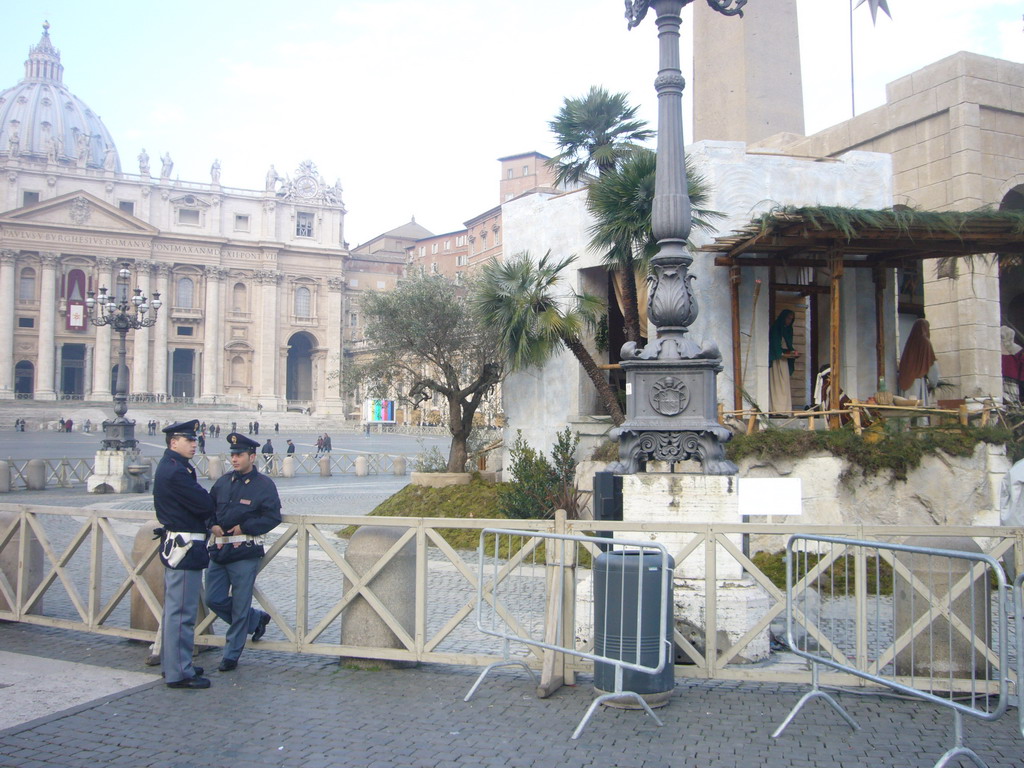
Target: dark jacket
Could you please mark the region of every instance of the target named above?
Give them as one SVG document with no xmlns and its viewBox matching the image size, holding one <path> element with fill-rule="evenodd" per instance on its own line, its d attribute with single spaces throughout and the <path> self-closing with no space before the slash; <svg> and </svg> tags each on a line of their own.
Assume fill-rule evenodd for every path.
<svg viewBox="0 0 1024 768">
<path fill-rule="evenodd" d="M 205 533 L 216 508 L 209 493 L 198 484 L 195 469 L 186 458 L 167 448 L 156 469 L 153 488 L 154 506 L 158 520 L 167 531 Z M 208 566 L 206 550 L 200 541 L 193 545 L 176 569 L 181 570 L 200 570 Z"/>
<path fill-rule="evenodd" d="M 226 533 L 238 524 L 243 533 L 252 536 L 260 536 L 273 530 L 281 521 L 281 504 L 276 486 L 270 478 L 258 472 L 255 468 L 243 476 L 236 472 L 221 476 L 210 491 L 216 506 L 215 519 L 210 523 L 219 525 Z M 247 559 L 251 557 L 263 557 L 264 547 L 244 545 L 231 553 L 231 560 Z"/>
</svg>

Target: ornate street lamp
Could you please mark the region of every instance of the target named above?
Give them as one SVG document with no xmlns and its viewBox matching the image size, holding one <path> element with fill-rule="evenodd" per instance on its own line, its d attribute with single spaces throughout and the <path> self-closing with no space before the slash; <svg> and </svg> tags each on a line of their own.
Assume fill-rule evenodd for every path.
<svg viewBox="0 0 1024 768">
<path fill-rule="evenodd" d="M 682 94 L 685 84 L 680 68 L 679 35 L 681 10 L 693 0 L 626 0 L 626 16 L 630 30 L 643 20 L 651 6 L 655 9 L 660 49 L 659 72 L 655 82 L 659 105 L 656 182 L 652 213 L 652 229 L 658 243 L 658 253 L 651 259 L 648 316 L 657 328 L 657 337 L 640 350 L 633 341 L 623 345 L 621 356 L 627 383 L 627 418 L 617 432 L 620 443 L 620 457 L 628 473 L 639 471 L 649 461 L 675 462 L 698 459 L 705 474 L 726 475 L 737 473 L 737 467 L 725 458 L 723 445 L 732 435 L 717 422 L 716 376 L 722 369 L 722 356 L 715 342 L 699 345 L 686 335 L 698 315 L 698 305 L 690 284 L 696 277 L 687 273 L 694 258 L 686 247 L 691 228 L 691 206 L 687 190 L 682 122 Z M 747 0 L 706 0 L 711 8 L 727 16 L 740 15 Z"/>
<path fill-rule="evenodd" d="M 127 411 L 127 391 L 126 338 L 128 331 L 156 325 L 158 309 L 162 306 L 159 292 L 154 293 L 152 301 L 142 295 L 141 289 L 137 287 L 131 290 L 131 271 L 129 262 L 123 262 L 118 274 L 117 288 L 109 293 L 107 287 L 100 287 L 98 298 L 93 291 L 89 291 L 86 301 L 91 323 L 96 326 L 109 325 L 120 337 L 117 374 L 113 398 L 115 416 L 113 420 L 103 422 L 104 436 L 101 450 L 122 451 L 136 451 L 138 445 L 134 435 L 135 421 L 124 417 Z"/>
</svg>

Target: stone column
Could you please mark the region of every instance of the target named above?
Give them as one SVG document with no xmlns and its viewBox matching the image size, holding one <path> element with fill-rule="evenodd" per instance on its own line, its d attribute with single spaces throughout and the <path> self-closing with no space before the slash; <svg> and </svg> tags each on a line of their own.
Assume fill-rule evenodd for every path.
<svg viewBox="0 0 1024 768">
<path fill-rule="evenodd" d="M 56 270 L 60 257 L 60 253 L 41 253 L 39 258 L 41 263 L 40 278 L 40 315 L 35 392 L 35 400 L 56 400 L 56 394 L 54 389 L 55 361 L 56 280 Z"/>
<path fill-rule="evenodd" d="M 204 313 L 204 330 L 201 402 L 212 403 L 214 398 L 222 394 L 220 383 L 220 363 L 222 356 L 220 352 L 220 331 L 221 327 L 220 298 L 220 288 L 227 271 L 219 267 L 212 266 L 206 268 L 206 293 Z"/>
<path fill-rule="evenodd" d="M 83 378 L 84 397 L 87 401 L 92 398 L 94 356 L 94 344 L 86 344 L 85 349 L 85 354 Z"/>
<path fill-rule="evenodd" d="M 0 399 L 14 399 L 14 324 L 16 295 L 15 288 L 16 278 L 15 269 L 17 254 L 14 250 L 1 250 L 0 255 Z"/>
<path fill-rule="evenodd" d="M 152 391 L 156 396 L 167 395 L 168 391 L 167 377 L 168 353 L 169 314 L 171 310 L 168 292 L 168 284 L 171 265 L 158 263 L 156 267 L 157 276 L 156 289 L 164 303 L 157 315 L 157 322 L 153 329 L 153 370 Z"/>
<path fill-rule="evenodd" d="M 93 365 L 93 398 L 99 400 L 109 400 L 112 396 L 110 383 L 111 377 L 111 342 L 112 332 L 110 326 L 95 327 L 96 344 Z M 101 257 L 96 259 L 97 269 L 96 282 L 97 288 L 106 287 L 108 291 L 116 290 L 116 286 L 114 270 L 116 263 L 112 258 Z"/>
<path fill-rule="evenodd" d="M 342 339 L 344 324 L 343 300 L 344 278 L 331 276 L 328 280 L 327 311 L 327 347 L 325 363 L 325 379 L 324 400 L 327 413 L 335 415 L 344 415 L 344 405 L 341 393 L 341 370 L 343 358 L 342 347 Z M 331 373 L 335 374 L 335 378 L 330 378 Z"/>
<path fill-rule="evenodd" d="M 326 405 L 327 377 L 326 363 L 327 357 L 327 348 L 319 347 L 312 350 L 311 357 L 311 398 L 317 413 L 323 413 Z"/>
<path fill-rule="evenodd" d="M 257 351 L 259 363 L 257 367 L 258 378 L 254 388 L 260 401 L 265 407 L 278 408 L 277 374 L 279 353 L 278 336 L 278 316 L 277 299 L 281 276 L 280 272 L 269 270 L 256 271 L 255 277 L 261 291 L 261 312 L 258 323 L 260 336 Z"/>
<path fill-rule="evenodd" d="M 137 394 L 148 393 L 152 391 L 149 382 L 150 361 L 149 354 L 150 328 L 141 328 L 134 331 L 133 354 L 131 368 L 131 379 L 130 392 Z M 151 272 L 154 262 L 146 260 L 137 260 L 135 264 L 136 274 L 136 286 L 141 290 L 144 297 L 151 300 Z"/>
</svg>

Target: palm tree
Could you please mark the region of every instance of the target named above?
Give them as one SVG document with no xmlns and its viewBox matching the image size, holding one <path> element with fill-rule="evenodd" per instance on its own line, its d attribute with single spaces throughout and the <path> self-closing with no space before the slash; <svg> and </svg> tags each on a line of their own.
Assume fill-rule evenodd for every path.
<svg viewBox="0 0 1024 768">
<path fill-rule="evenodd" d="M 639 343 L 641 338 L 636 280 L 646 278 L 651 257 L 657 253 L 657 242 L 652 232 L 651 215 L 655 191 L 656 153 L 648 149 L 637 148 L 617 167 L 603 174 L 589 186 L 587 206 L 597 221 L 591 228 L 591 247 L 603 253 L 603 263 L 621 276 L 623 313 L 627 340 Z M 723 217 L 721 213 L 705 208 L 709 195 L 707 182 L 704 176 L 691 170 L 687 162 L 688 193 L 693 211 L 693 226 L 705 232 L 717 231 L 711 220 Z"/>
<path fill-rule="evenodd" d="M 494 261 L 484 265 L 473 301 L 486 326 L 501 330 L 508 362 L 512 369 L 522 369 L 545 363 L 557 349 L 564 346 L 574 355 L 596 387 L 600 401 L 616 425 L 623 423 L 625 417 L 616 397 L 603 373 L 586 348 L 581 337 L 583 330 L 604 315 L 604 303 L 595 296 L 573 292 L 563 296 L 557 292 L 563 271 L 577 259 L 574 255 L 555 261 L 549 252 L 536 262 L 524 251 L 503 262 Z"/>
<path fill-rule="evenodd" d="M 637 108 L 629 106 L 626 93 L 611 94 L 602 87 L 592 86 L 585 97 L 565 98 L 562 108 L 549 125 L 556 137 L 560 153 L 547 163 L 556 170 L 556 184 L 561 185 L 579 184 L 585 175 L 594 171 L 601 175 L 615 168 L 637 145 L 655 135 L 654 131 L 646 129 L 647 121 L 635 119 Z"/>
</svg>

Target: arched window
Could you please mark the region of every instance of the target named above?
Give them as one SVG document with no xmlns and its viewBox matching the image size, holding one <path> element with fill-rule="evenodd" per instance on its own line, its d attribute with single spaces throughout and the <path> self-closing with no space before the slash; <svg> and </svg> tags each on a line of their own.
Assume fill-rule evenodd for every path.
<svg viewBox="0 0 1024 768">
<path fill-rule="evenodd" d="M 36 299 L 36 276 L 34 268 L 29 267 L 24 267 L 21 272 L 19 284 L 19 300 L 32 301 Z"/>
<path fill-rule="evenodd" d="M 294 313 L 296 317 L 303 318 L 307 318 L 311 317 L 311 293 L 310 289 L 304 286 L 298 286 L 295 291 L 294 301 L 295 309 Z"/>
<path fill-rule="evenodd" d="M 176 297 L 175 306 L 180 308 L 193 309 L 194 284 L 191 278 L 186 277 L 182 277 L 178 279 L 176 287 Z"/>
<path fill-rule="evenodd" d="M 232 291 L 232 311 L 241 313 L 242 312 L 248 312 L 247 293 L 246 287 L 243 283 L 239 282 L 234 284 Z"/>
<path fill-rule="evenodd" d="M 230 371 L 231 385 L 240 385 L 244 386 L 246 383 L 246 371 L 244 357 L 237 355 L 231 358 Z"/>
</svg>

